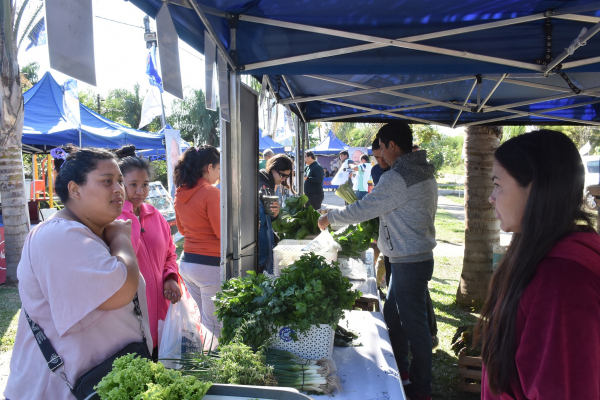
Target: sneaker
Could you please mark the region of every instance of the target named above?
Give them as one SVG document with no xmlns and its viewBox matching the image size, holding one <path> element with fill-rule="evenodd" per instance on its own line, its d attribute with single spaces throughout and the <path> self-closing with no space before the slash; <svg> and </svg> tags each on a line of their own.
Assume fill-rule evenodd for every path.
<svg viewBox="0 0 600 400">
<path fill-rule="evenodd" d="M 411 384 L 403 387 L 407 398 L 409 400 L 430 400 L 433 398 L 430 396 L 423 396 L 419 394 L 415 391 L 414 386 Z"/>
<path fill-rule="evenodd" d="M 432 351 L 438 348 L 439 346 L 439 338 L 436 336 L 432 336 Z"/>
<path fill-rule="evenodd" d="M 400 373 L 401 381 L 402 379 L 402 384 L 403 386 L 410 385 L 411 383 L 409 379 L 409 375 L 408 371 L 404 371 Z"/>
</svg>

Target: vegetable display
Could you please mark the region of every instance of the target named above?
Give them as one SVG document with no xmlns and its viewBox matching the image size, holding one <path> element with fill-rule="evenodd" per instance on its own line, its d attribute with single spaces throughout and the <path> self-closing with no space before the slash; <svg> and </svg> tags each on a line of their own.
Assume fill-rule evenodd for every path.
<svg viewBox="0 0 600 400">
<path fill-rule="evenodd" d="M 221 345 L 218 349 L 200 353 L 192 353 L 184 354 L 181 359 L 176 362 L 181 365 L 181 372 L 205 381 L 209 381 L 213 383 L 246 385 L 263 386 L 276 386 L 276 380 L 273 374 L 273 367 L 266 364 L 265 356 L 263 351 L 253 352 L 250 347 L 238 342 L 232 342 L 226 345 Z"/>
<path fill-rule="evenodd" d="M 360 253 L 368 249 L 372 240 L 377 241 L 379 232 L 379 218 L 375 218 L 368 221 L 363 222 L 354 225 L 350 225 L 344 229 L 333 234 L 334 240 L 340 244 L 342 248 L 337 254 L 351 258 L 355 258 L 359 257 Z M 335 194 L 340 197 L 349 204 L 353 204 L 357 199 L 350 182 L 346 182 L 338 187 Z"/>
<path fill-rule="evenodd" d="M 257 275 L 250 270 L 247 277 L 235 278 L 225 282 L 215 298 L 216 315 L 223 322 L 220 343 L 226 344 L 230 342 L 238 335 L 242 342 L 256 349 L 266 344 L 273 334 L 277 332 L 277 327 L 288 326 L 295 332 L 305 333 L 315 324 L 328 324 L 334 327 L 343 316 L 345 310 L 351 310 L 354 303 L 361 295 L 360 291 L 352 290 L 352 286 L 347 278 L 343 277 L 338 263 L 328 264 L 324 257 L 311 254 L 305 255 L 283 270 L 279 279 L 273 280 L 261 274 Z M 296 333 L 292 333 L 293 339 L 297 340 Z"/>
<path fill-rule="evenodd" d="M 198 400 L 202 399 L 212 384 L 211 382 L 202 382 L 190 376 L 183 376 L 181 372 L 167 369 L 160 363 L 154 363 L 150 360 L 130 354 L 114 360 L 112 371 L 102 379 L 95 388 L 101 400 L 139 400 L 158 399 L 181 400 Z"/>
<path fill-rule="evenodd" d="M 312 206 L 304 207 L 308 200 L 306 194 L 299 197 L 291 197 L 285 200 L 285 205 L 280 211 L 279 217 L 272 222 L 273 230 L 278 233 L 280 239 L 292 239 L 299 240 L 304 239 L 307 235 L 321 233 L 317 223 L 320 215 Z"/>
</svg>

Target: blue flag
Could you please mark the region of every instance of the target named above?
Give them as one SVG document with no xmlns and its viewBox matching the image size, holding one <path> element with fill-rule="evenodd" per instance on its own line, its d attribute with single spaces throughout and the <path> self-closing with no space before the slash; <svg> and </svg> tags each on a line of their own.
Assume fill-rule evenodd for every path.
<svg viewBox="0 0 600 400">
<path fill-rule="evenodd" d="M 34 26 L 31 30 L 27 37 L 32 42 L 27 46 L 26 51 L 32 48 L 40 45 L 47 44 L 47 39 L 45 23 L 44 17 L 42 17 Z"/>
<path fill-rule="evenodd" d="M 155 48 L 154 44 L 149 51 L 147 59 L 146 73 L 148 77 L 150 85 L 157 87 L 162 94 L 163 90 L 162 80 L 157 71 L 156 67 Z"/>
</svg>

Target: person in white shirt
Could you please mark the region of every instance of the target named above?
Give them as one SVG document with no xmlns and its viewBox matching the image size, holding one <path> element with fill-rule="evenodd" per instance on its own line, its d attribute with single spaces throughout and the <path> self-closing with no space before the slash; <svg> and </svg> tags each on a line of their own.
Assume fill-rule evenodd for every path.
<svg viewBox="0 0 600 400">
<path fill-rule="evenodd" d="M 358 200 L 361 200 L 368 192 L 368 182 L 371 176 L 371 170 L 372 166 L 369 159 L 368 155 L 362 155 L 361 158 L 361 164 L 352 167 L 353 171 L 357 171 L 356 176 L 354 179 L 354 184 L 353 188 Z"/>
</svg>

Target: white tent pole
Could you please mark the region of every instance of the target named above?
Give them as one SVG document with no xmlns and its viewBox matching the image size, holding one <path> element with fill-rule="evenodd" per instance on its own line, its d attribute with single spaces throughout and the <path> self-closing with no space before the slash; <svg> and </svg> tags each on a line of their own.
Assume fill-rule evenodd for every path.
<svg viewBox="0 0 600 400">
<path fill-rule="evenodd" d="M 508 74 L 503 74 L 499 80 L 497 81 L 495 85 L 492 89 L 488 95 L 481 104 L 478 104 L 478 106 L 476 110 L 476 112 L 480 112 L 484 106 L 491 97 L 500 84 L 506 76 Z"/>
<path fill-rule="evenodd" d="M 477 85 L 477 79 L 475 79 L 471 88 L 468 95 L 466 97 L 464 103 L 463 101 L 463 106 L 467 106 L 466 105 L 474 90 Z M 451 126 L 451 127 L 453 130 L 455 126 L 462 113 L 462 109 L 458 114 L 453 123 Z"/>
<path fill-rule="evenodd" d="M 286 75 L 282 75 L 283 80 L 286 86 L 287 87 L 291 97 L 293 99 L 295 98 L 292 90 L 285 76 Z M 293 103 L 295 104 L 300 115 L 304 123 L 306 123 L 307 122 L 305 118 L 305 117 L 300 109 L 300 108 L 297 103 Z"/>
<path fill-rule="evenodd" d="M 564 62 L 562 69 L 560 70 L 564 70 L 590 64 L 600 63 L 600 56 L 596 57 L 586 59 L 565 63 Z"/>
<path fill-rule="evenodd" d="M 554 68 L 576 50 L 583 44 L 597 33 L 600 31 L 600 22 L 598 22 L 584 34 L 580 37 L 578 37 L 579 43 L 574 44 L 570 46 L 570 50 L 566 49 L 557 57 L 552 60 L 545 68 L 545 75 L 547 76 Z"/>
<path fill-rule="evenodd" d="M 483 112 L 491 112 L 504 110 L 523 106 L 532 104 L 541 103 L 547 101 L 549 101 L 578 96 L 573 92 L 569 93 L 563 93 L 563 94 L 530 100 L 500 106 L 484 108 Z"/>
<path fill-rule="evenodd" d="M 422 122 L 428 124 L 434 124 L 442 126 L 450 127 L 450 125 L 439 123 L 441 122 L 436 122 L 414 117 L 405 116 L 401 114 L 397 114 L 383 110 L 379 111 L 372 109 L 373 108 L 364 107 L 348 103 L 346 103 L 330 100 L 323 100 L 324 102 L 338 105 L 350 108 L 353 108 L 368 111 L 374 111 L 380 114 L 387 115 L 399 118 L 404 119 Z"/>
</svg>

